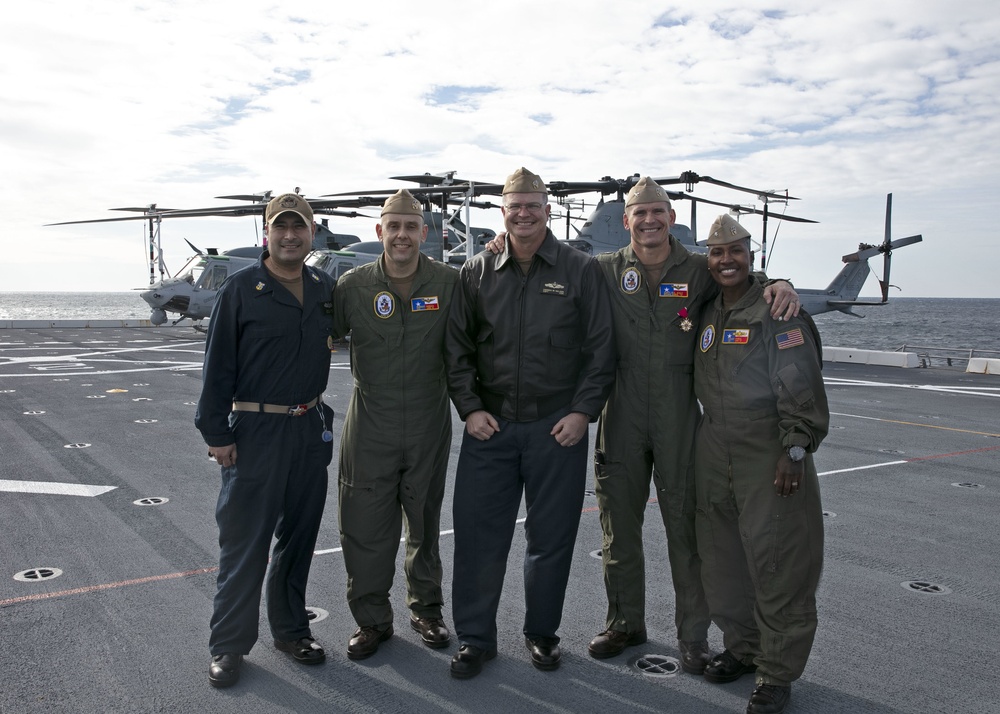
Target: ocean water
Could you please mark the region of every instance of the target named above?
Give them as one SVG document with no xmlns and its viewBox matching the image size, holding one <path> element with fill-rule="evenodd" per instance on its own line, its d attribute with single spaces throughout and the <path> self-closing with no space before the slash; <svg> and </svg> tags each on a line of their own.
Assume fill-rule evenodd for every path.
<svg viewBox="0 0 1000 714">
<path fill-rule="evenodd" d="M 958 298 L 893 298 L 886 305 L 854 307 L 855 311 L 865 316 L 861 319 L 835 312 L 817 315 L 815 319 L 825 345 L 882 350 L 921 347 L 957 349 L 1000 350 L 1000 299 Z M 35 319 L 53 320 L 64 319 L 148 319 L 150 311 L 136 291 L 125 292 L 0 292 L 0 320 Z"/>
</svg>

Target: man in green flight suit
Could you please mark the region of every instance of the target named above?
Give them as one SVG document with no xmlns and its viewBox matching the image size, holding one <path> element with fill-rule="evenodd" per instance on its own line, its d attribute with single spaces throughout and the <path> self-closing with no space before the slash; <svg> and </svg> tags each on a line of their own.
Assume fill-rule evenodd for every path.
<svg viewBox="0 0 1000 714">
<path fill-rule="evenodd" d="M 351 330 L 351 367 L 355 385 L 343 428 L 339 467 L 339 526 L 348 581 L 347 598 L 358 628 L 348 643 L 347 654 L 350 659 L 369 658 L 393 633 L 393 613 L 389 598 L 404 516 L 406 525 L 406 554 L 404 567 L 411 626 L 429 648 L 447 647 L 450 636 L 442 618 L 442 569 L 438 545 L 440 517 L 452 431 L 443 352 L 445 323 L 458 272 L 419 253 L 428 231 L 421 204 L 404 188 L 385 201 L 376 231 L 384 251 L 376 262 L 349 271 L 338 280 L 334 301 L 334 332 L 343 335 Z"/>
<path fill-rule="evenodd" d="M 700 573 L 701 562 L 695 537 L 694 439 L 699 413 L 692 382 L 693 362 L 697 341 L 695 329 L 703 308 L 719 291 L 709 274 L 705 256 L 689 252 L 669 231 L 675 217 L 665 190 L 645 176 L 627 193 L 623 223 L 630 234 L 630 245 L 597 258 L 611 287 L 618 358 L 616 380 L 599 422 L 595 456 L 595 487 L 603 532 L 603 564 L 608 603 L 606 628 L 589 643 L 588 652 L 601 659 L 619 655 L 626 647 L 644 643 L 647 639 L 645 617 L 645 573 L 642 533 L 645 505 L 649 499 L 651 474 L 667 537 L 668 555 L 676 599 L 675 620 L 683 670 L 701 675 L 712 658 L 706 639 L 710 620 Z M 797 314 L 799 299 L 788 283 L 780 281 L 767 288 L 773 316 Z"/>
</svg>

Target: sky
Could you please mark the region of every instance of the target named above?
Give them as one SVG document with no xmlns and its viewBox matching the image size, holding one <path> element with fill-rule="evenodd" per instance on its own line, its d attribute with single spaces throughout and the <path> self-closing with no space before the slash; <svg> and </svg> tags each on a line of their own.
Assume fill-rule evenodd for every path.
<svg viewBox="0 0 1000 714">
<path fill-rule="evenodd" d="M 934 0 L 776 0 L 765 3 L 560 0 L 549 2 L 334 2 L 40 0 L 6 7 L 0 29 L 0 200 L 7 227 L 0 239 L 0 291 L 120 291 L 149 285 L 148 249 L 143 221 L 64 226 L 49 223 L 121 216 L 114 207 L 192 208 L 230 204 L 214 196 L 300 189 L 305 196 L 406 187 L 391 176 L 456 171 L 461 178 L 499 183 L 521 165 L 549 180 L 588 181 L 637 174 L 664 177 L 687 171 L 758 189 L 787 190 L 799 200 L 769 209 L 812 219 L 818 224 L 769 223 L 770 274 L 803 287 L 825 287 L 840 268 L 840 257 L 884 237 L 886 194 L 892 193 L 892 237 L 922 234 L 923 242 L 893 254 L 890 297 L 1000 297 L 1000 240 L 995 230 L 1000 197 L 1000 16 L 991 0 L 950 3 Z M 259 241 L 258 220 L 246 218 L 166 219 L 160 232 L 167 268 L 175 273 L 193 253 L 186 243 L 222 250 Z M 332 219 L 331 229 L 374 240 L 373 218 Z M 752 204 L 756 197 L 697 184 L 692 193 L 711 199 Z M 497 210 L 474 212 L 472 224 L 502 230 L 502 217 Z M 699 209 L 698 238 L 703 240 L 717 208 Z M 743 223 L 759 237 L 760 220 L 748 216 Z M 688 223 L 686 204 L 677 207 L 679 222 Z M 872 277 L 861 295 L 878 293 Z"/>
</svg>

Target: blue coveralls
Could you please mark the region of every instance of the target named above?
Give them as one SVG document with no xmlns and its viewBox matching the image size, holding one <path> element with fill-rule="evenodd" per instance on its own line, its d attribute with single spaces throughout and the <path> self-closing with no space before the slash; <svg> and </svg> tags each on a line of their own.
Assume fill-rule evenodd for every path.
<svg viewBox="0 0 1000 714">
<path fill-rule="evenodd" d="M 211 317 L 205 353 L 202 392 L 194 421 L 209 446 L 237 445 L 237 464 L 221 468 L 221 488 L 215 513 L 219 529 L 220 561 L 210 640 L 210 654 L 248 654 L 258 636 L 261 587 L 268 565 L 268 552 L 273 534 L 276 539 L 267 580 L 267 612 L 272 634 L 277 640 L 290 641 L 311 635 L 305 605 L 305 590 L 327 491 L 327 466 L 332 458 L 332 442 L 323 440 L 323 432 L 332 426 L 333 411 L 323 403 L 298 416 L 232 410 L 234 401 L 282 405 L 304 404 L 322 395 L 327 383 L 330 360 L 328 341 L 332 324 L 329 313 L 333 277 L 309 267 L 303 267 L 303 305 L 263 267 L 266 250 L 258 263 L 231 276 L 220 290 Z"/>
</svg>

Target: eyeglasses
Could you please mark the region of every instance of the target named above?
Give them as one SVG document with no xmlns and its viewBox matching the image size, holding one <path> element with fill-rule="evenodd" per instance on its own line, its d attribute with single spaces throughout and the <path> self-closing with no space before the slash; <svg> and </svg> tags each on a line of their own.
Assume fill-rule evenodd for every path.
<svg viewBox="0 0 1000 714">
<path fill-rule="evenodd" d="M 532 213 L 540 212 L 545 204 L 535 202 L 526 204 L 516 203 L 509 204 L 505 206 L 506 210 L 512 212 L 517 213 L 524 209 L 525 209 Z"/>
</svg>

